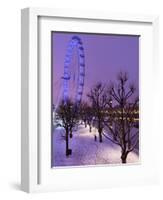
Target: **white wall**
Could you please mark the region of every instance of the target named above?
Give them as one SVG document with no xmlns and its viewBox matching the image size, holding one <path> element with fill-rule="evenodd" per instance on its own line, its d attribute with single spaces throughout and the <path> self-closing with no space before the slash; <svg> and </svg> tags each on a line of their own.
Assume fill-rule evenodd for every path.
<svg viewBox="0 0 163 200">
<path fill-rule="evenodd" d="M 151 187 L 127 188 L 112 189 L 100 191 L 71 192 L 59 193 L 34 194 L 30 195 L 20 191 L 20 112 L 20 9 L 26 7 L 46 7 L 65 8 L 101 10 L 105 10 L 113 12 L 121 12 L 147 14 L 159 14 L 160 16 L 160 45 L 162 42 L 163 28 L 163 5 L 161 5 L 162 0 L 134 0 L 136 1 L 128 0 L 79 0 L 28 0 L 5 0 L 0 2 L 0 19 L 1 23 L 0 38 L 0 129 L 0 199 L 22 199 L 40 199 L 48 200 L 51 199 L 85 199 L 89 198 L 96 199 L 141 199 L 145 198 L 149 200 L 158 199 L 156 200 L 162 199 L 163 195 L 161 188 L 163 185 Z M 161 44 L 160 46 L 160 58 L 163 51 Z M 162 94 L 158 102 L 163 101 Z M 160 78 L 163 71 L 161 68 L 160 70 Z M 162 108 L 160 104 L 160 117 Z M 162 81 L 160 83 L 161 86 Z M 163 167 L 162 161 L 161 163 Z"/>
</svg>

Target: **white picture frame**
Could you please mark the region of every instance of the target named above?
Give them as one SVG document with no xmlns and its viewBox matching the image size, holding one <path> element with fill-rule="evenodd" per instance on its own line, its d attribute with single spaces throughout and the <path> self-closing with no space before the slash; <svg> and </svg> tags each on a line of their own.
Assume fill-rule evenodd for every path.
<svg viewBox="0 0 163 200">
<path fill-rule="evenodd" d="M 27 192 L 48 191 L 53 191 L 75 189 L 100 188 L 104 188 L 116 186 L 152 184 L 157 183 L 159 178 L 158 169 L 158 155 L 155 155 L 155 148 L 158 149 L 155 137 L 159 137 L 159 131 L 157 127 L 157 118 L 156 113 L 152 106 L 158 97 L 157 90 L 154 91 L 153 97 L 148 100 L 150 93 L 149 89 L 157 85 L 158 53 L 158 16 L 141 16 L 124 14 L 120 14 L 97 12 L 96 13 L 90 12 L 59 10 L 43 8 L 26 8 L 22 10 L 22 19 L 21 23 L 22 31 L 22 51 L 21 49 L 22 57 L 21 61 L 22 69 L 21 78 L 22 105 L 21 147 L 21 184 L 22 190 Z M 147 134 L 142 134 L 141 142 L 145 147 L 141 154 L 141 164 L 133 166 L 92 167 L 64 169 L 56 170 L 51 169 L 50 162 L 50 134 L 46 137 L 45 132 L 50 133 L 50 101 L 51 97 L 50 90 L 51 84 L 50 77 L 50 65 L 50 51 L 49 47 L 50 43 L 49 33 L 53 30 L 62 31 L 78 31 L 84 32 L 86 27 L 88 32 L 109 33 L 112 29 L 112 33 L 135 34 L 142 34 L 141 40 L 143 44 L 140 52 L 141 62 L 141 68 L 140 81 L 142 102 L 141 103 L 141 111 L 143 105 L 143 111 L 141 114 L 141 125 L 143 133 L 148 132 L 152 137 L 147 141 Z M 149 107 L 153 116 L 150 118 L 148 114 Z M 152 143 L 154 148 L 149 148 Z M 40 59 L 45 55 L 46 59 Z M 148 64 L 148 70 L 144 67 Z M 146 124 L 151 124 L 152 128 L 148 126 Z M 72 181 L 64 183 L 68 179 Z M 157 130 L 154 135 L 153 130 Z M 148 76 L 144 75 L 148 72 Z M 45 68 L 45 65 L 49 67 Z"/>
</svg>

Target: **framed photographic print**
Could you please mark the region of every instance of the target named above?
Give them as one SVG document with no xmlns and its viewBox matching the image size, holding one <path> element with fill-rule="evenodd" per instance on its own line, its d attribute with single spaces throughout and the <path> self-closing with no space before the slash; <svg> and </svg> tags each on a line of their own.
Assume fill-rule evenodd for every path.
<svg viewBox="0 0 163 200">
<path fill-rule="evenodd" d="M 22 190 L 27 192 L 48 191 L 93 188 L 104 188 L 116 186 L 149 184 L 158 183 L 158 168 L 157 139 L 159 135 L 155 105 L 158 97 L 157 89 L 158 45 L 158 16 L 133 16 L 102 13 L 84 13 L 77 11 L 66 11 L 38 8 L 28 8 L 22 10 L 22 152 L 21 156 L 22 162 Z"/>
<path fill-rule="evenodd" d="M 52 167 L 61 166 L 79 166 L 88 165 L 109 164 L 130 163 L 137 163 L 139 159 L 139 68 L 139 35 L 131 35 L 86 33 L 52 32 L 52 98 L 53 116 L 52 153 Z"/>
</svg>

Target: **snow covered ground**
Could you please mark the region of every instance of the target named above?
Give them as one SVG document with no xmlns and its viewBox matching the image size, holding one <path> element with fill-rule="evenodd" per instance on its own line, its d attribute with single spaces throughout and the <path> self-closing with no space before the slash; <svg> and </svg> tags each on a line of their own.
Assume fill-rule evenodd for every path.
<svg viewBox="0 0 163 200">
<path fill-rule="evenodd" d="M 73 154 L 68 157 L 66 157 L 65 152 L 65 148 L 66 144 L 63 135 L 64 137 L 64 129 L 60 127 L 54 129 L 53 136 L 53 155 L 52 153 L 53 166 L 74 166 L 93 165 L 102 164 L 100 165 L 107 164 L 121 164 L 121 158 L 120 160 L 121 152 L 120 148 L 119 146 L 112 143 L 104 137 L 103 138 L 103 142 L 99 144 L 98 137 L 98 132 L 96 128 L 92 128 L 92 132 L 90 134 L 88 127 L 86 128 L 85 129 L 84 125 L 80 125 L 77 131 L 73 132 L 73 138 L 69 140 L 69 148 L 72 149 L 72 153 Z M 136 153 L 132 152 L 128 154 L 127 163 L 134 163 L 138 162 L 139 157 Z M 97 141 L 94 140 L 94 135 L 97 135 Z"/>
</svg>

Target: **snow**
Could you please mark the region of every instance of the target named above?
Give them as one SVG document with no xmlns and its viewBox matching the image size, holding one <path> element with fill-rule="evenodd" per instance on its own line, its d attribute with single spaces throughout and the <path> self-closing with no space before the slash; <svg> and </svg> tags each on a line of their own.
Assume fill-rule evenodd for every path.
<svg viewBox="0 0 163 200">
<path fill-rule="evenodd" d="M 101 144 L 98 140 L 98 132 L 96 128 L 92 128 L 92 132 L 90 134 L 88 126 L 85 129 L 84 125 L 80 125 L 77 130 L 73 132 L 73 138 L 69 138 L 69 148 L 72 149 L 72 154 L 67 157 L 66 157 L 65 153 L 65 149 L 66 143 L 63 136 L 64 136 L 65 132 L 63 128 L 62 127 L 58 127 L 54 129 L 53 134 L 53 150 L 52 154 L 53 158 L 52 157 L 53 163 L 53 167 L 66 166 L 77 166 L 90 165 L 94 165 L 101 164 L 99 165 L 108 164 L 121 164 L 121 160 L 120 158 L 121 154 L 121 150 L 119 146 L 113 143 L 104 137 L 103 136 L 103 141 Z M 139 161 L 139 157 L 136 153 L 132 152 L 128 155 L 127 159 L 127 163 L 136 163 Z M 97 141 L 93 140 L 95 135 L 97 136 Z"/>
</svg>

